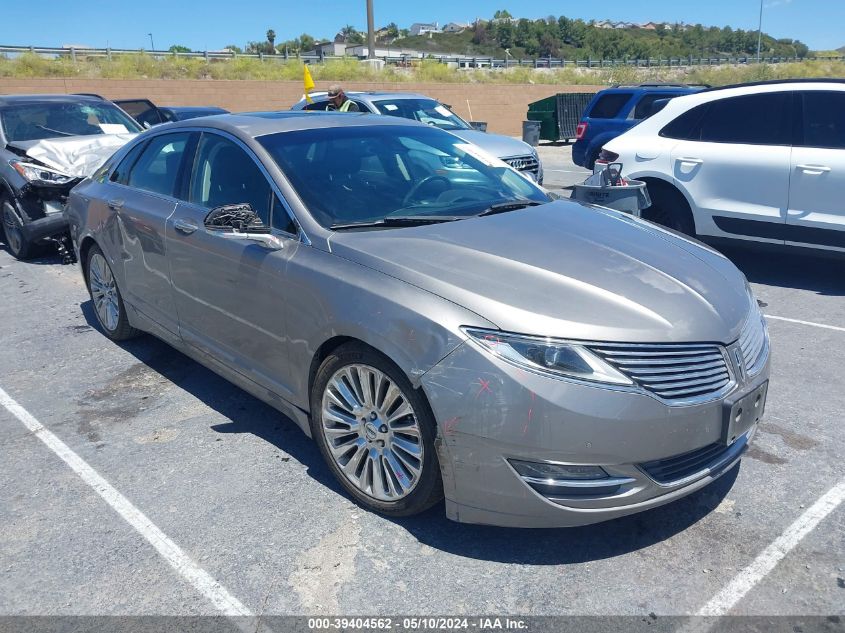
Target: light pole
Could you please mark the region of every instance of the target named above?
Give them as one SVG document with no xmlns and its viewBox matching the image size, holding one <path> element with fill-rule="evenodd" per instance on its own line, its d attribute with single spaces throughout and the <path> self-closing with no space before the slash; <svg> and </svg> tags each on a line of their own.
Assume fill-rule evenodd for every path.
<svg viewBox="0 0 845 633">
<path fill-rule="evenodd" d="M 367 13 L 368 35 L 368 59 L 375 59 L 375 42 L 374 25 L 373 4 L 373 0 L 367 0 Z"/>
<path fill-rule="evenodd" d="M 759 65 L 761 58 L 761 50 L 762 26 L 763 4 L 763 0 L 761 0 L 760 5 L 759 19 L 758 26 L 758 32 L 757 55 L 757 62 Z"/>
<path fill-rule="evenodd" d="M 153 37 L 152 33 L 148 33 L 147 35 L 149 36 L 151 44 L 151 51 L 155 51 L 154 40 L 153 42 Z"/>
</svg>

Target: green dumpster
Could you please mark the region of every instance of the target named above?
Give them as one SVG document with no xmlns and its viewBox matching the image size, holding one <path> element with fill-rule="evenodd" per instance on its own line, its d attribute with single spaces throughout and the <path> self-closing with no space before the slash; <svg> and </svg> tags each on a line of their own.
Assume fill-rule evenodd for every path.
<svg viewBox="0 0 845 633">
<path fill-rule="evenodd" d="M 568 141 L 576 137 L 576 129 L 582 114 L 590 100 L 594 97 L 596 93 L 560 93 L 529 104 L 527 116 L 527 120 L 541 122 L 540 139 L 554 142 L 561 141 Z"/>
</svg>

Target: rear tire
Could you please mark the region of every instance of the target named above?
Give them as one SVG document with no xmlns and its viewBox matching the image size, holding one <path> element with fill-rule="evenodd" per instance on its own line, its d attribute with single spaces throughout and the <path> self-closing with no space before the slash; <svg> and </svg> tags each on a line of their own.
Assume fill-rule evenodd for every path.
<svg viewBox="0 0 845 633">
<path fill-rule="evenodd" d="M 310 428 L 322 455 L 338 482 L 362 506 L 385 515 L 396 517 L 418 514 L 436 504 L 443 496 L 441 476 L 435 447 L 436 423 L 422 392 L 415 390 L 403 372 L 385 356 L 362 343 L 347 343 L 325 358 L 315 376 L 310 396 Z"/>
<path fill-rule="evenodd" d="M 9 252 L 17 259 L 22 261 L 28 259 L 32 254 L 32 245 L 27 239 L 24 233 L 22 223 L 18 214 L 14 207 L 12 200 L 6 195 L 0 195 L 0 215 L 2 215 L 2 222 L 3 238 Z"/>
<path fill-rule="evenodd" d="M 85 264 L 85 277 L 87 286 L 94 305 L 94 310 L 98 321 L 106 336 L 115 341 L 124 341 L 138 336 L 141 332 L 130 325 L 124 304 L 114 276 L 110 266 L 102 251 L 97 245 L 92 245 L 87 254 Z"/>
<path fill-rule="evenodd" d="M 670 185 L 657 181 L 647 181 L 648 191 L 652 201 L 652 205 L 642 213 L 642 217 L 646 219 L 692 237 L 696 236 L 694 219 L 689 205 L 682 193 Z"/>
</svg>

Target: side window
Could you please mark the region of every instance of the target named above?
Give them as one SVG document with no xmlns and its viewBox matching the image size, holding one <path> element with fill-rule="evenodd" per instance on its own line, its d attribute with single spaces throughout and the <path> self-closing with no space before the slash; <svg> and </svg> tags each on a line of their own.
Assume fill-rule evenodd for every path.
<svg viewBox="0 0 845 633">
<path fill-rule="evenodd" d="M 129 172 L 143 149 L 147 143 L 141 142 L 132 149 L 129 152 L 123 159 L 118 166 L 112 173 L 110 177 L 110 181 L 126 185 L 128 182 Z"/>
<path fill-rule="evenodd" d="M 131 187 L 171 197 L 175 197 L 183 157 L 190 133 L 181 133 L 165 134 L 155 137 L 149 141 L 135 164 L 131 168 L 127 184 Z"/>
<path fill-rule="evenodd" d="M 701 123 L 700 141 L 743 144 L 778 145 L 789 145 L 791 141 L 791 92 L 781 92 L 779 93 L 765 93 L 717 100 L 710 103 L 710 107 Z"/>
<path fill-rule="evenodd" d="M 699 124 L 711 105 L 708 103 L 696 107 L 681 114 L 661 129 L 659 134 L 664 137 L 682 140 L 700 140 L 700 128 Z"/>
<path fill-rule="evenodd" d="M 642 97 L 633 110 L 630 118 L 637 120 L 645 119 L 654 114 L 653 106 L 656 101 L 673 97 L 674 95 L 662 93 L 656 93 L 654 94 L 648 94 Z"/>
<path fill-rule="evenodd" d="M 632 93 L 610 93 L 600 97 L 593 106 L 587 116 L 591 118 L 615 118 L 619 113 L 622 108 L 630 99 Z"/>
<path fill-rule="evenodd" d="M 318 101 L 316 102 L 307 104 L 303 109 L 310 111 L 325 111 L 329 105 L 329 101 Z"/>
<path fill-rule="evenodd" d="M 272 192 L 270 184 L 253 159 L 237 144 L 219 135 L 204 133 L 200 139 L 194 171 L 192 176 L 189 197 L 190 202 L 209 209 L 220 206 L 238 204 L 250 204 L 265 225 L 269 225 L 272 199 Z"/>
<path fill-rule="evenodd" d="M 297 229 L 296 225 L 277 196 L 273 194 L 271 226 L 276 229 L 295 235 L 297 234 Z"/>
<path fill-rule="evenodd" d="M 845 92 L 823 91 L 806 91 L 802 93 L 803 109 L 803 142 L 800 144 L 806 147 L 845 149 Z"/>
</svg>

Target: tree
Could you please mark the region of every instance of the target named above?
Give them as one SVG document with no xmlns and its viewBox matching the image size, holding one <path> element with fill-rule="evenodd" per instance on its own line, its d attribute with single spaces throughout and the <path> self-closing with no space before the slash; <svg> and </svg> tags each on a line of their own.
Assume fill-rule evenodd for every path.
<svg viewBox="0 0 845 633">
<path fill-rule="evenodd" d="M 352 26 L 347 24 L 341 29 L 340 34 L 344 42 L 350 42 L 358 33 L 357 29 Z"/>
<path fill-rule="evenodd" d="M 401 29 L 400 30 L 400 36 L 403 38 L 409 37 L 410 33 L 409 29 L 405 28 Z"/>
<path fill-rule="evenodd" d="M 169 47 L 168 51 L 174 53 L 187 53 L 192 52 L 190 48 L 180 45 L 173 45 Z"/>
<path fill-rule="evenodd" d="M 275 44 L 276 34 L 273 29 L 269 29 L 266 34 L 267 42 L 268 40 L 270 50 L 270 54 L 275 53 Z"/>
<path fill-rule="evenodd" d="M 512 18 L 512 15 L 506 10 L 497 10 L 494 15 L 494 19 L 507 19 Z"/>
<path fill-rule="evenodd" d="M 391 22 L 386 26 L 387 36 L 390 38 L 398 38 L 400 34 L 400 31 L 397 24 L 395 22 Z"/>
</svg>

